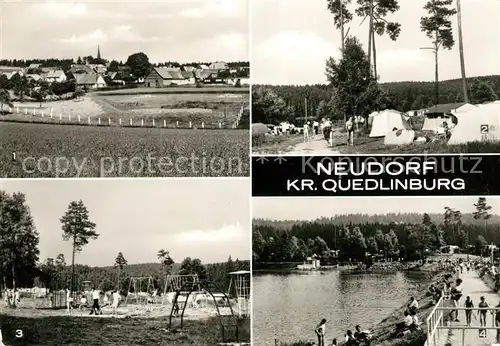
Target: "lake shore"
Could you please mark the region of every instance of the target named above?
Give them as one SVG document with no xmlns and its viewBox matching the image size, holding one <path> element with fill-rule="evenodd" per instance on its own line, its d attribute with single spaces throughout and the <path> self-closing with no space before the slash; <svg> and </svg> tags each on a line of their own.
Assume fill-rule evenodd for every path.
<svg viewBox="0 0 500 346">
<path fill-rule="evenodd" d="M 406 304 L 396 309 L 389 315 L 380 322 L 369 328 L 372 332 L 371 344 L 379 346 L 424 346 L 426 339 L 426 319 L 434 307 L 434 303 L 432 297 L 427 296 L 427 290 L 430 284 L 436 284 L 444 279 L 447 272 L 443 271 L 438 271 L 437 265 L 424 265 L 422 271 L 430 273 L 429 278 L 416 288 L 413 295 L 419 303 L 420 307 L 417 315 L 421 324 L 421 329 L 417 331 L 402 337 L 397 337 L 394 335 L 395 325 L 403 320 L 404 312 L 407 308 Z M 282 343 L 278 346 L 310 346 L 316 344 L 306 341 L 299 341 L 292 343 Z M 324 343 L 329 344 L 334 337 L 339 341 L 339 345 L 343 345 L 342 336 L 328 336 Z M 363 330 L 370 326 L 362 326 Z"/>
</svg>

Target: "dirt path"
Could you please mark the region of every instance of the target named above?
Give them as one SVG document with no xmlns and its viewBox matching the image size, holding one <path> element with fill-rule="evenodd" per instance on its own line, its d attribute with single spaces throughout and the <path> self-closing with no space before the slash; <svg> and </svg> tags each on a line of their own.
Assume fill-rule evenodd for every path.
<svg viewBox="0 0 500 346">
<path fill-rule="evenodd" d="M 310 141 L 306 142 L 302 142 L 292 147 L 290 151 L 286 152 L 287 155 L 332 155 L 340 154 L 340 152 L 334 148 L 329 147 L 327 142 L 324 138 L 322 134 L 310 137 Z"/>
</svg>

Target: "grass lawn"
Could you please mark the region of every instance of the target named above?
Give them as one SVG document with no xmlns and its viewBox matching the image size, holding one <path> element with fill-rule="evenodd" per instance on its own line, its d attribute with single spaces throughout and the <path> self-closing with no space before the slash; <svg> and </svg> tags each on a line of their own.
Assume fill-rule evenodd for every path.
<svg viewBox="0 0 500 346">
<path fill-rule="evenodd" d="M 158 88 L 150 88 L 146 87 L 126 89 L 121 89 L 105 91 L 96 91 L 92 94 L 103 95 L 122 95 L 145 94 L 170 94 L 193 93 L 213 93 L 236 93 L 249 94 L 250 88 L 246 86 L 239 87 L 229 86 L 204 86 L 200 88 L 196 88 L 195 86 L 176 86 L 178 87 Z"/>
<path fill-rule="evenodd" d="M 3 122 L 0 127 L 0 177 L 19 178 L 54 177 L 130 177 L 249 176 L 249 130 L 197 130 L 109 127 L 15 123 Z M 13 160 L 12 152 L 16 152 L 16 161 Z"/>
<path fill-rule="evenodd" d="M 153 345 L 168 346 L 172 345 L 181 346 L 193 345 L 202 346 L 214 346 L 222 341 L 222 336 L 217 319 L 185 321 L 185 332 L 168 332 L 168 319 L 164 318 L 151 319 L 147 318 L 111 318 L 62 316 L 39 318 L 24 318 L 1 315 L 1 320 L 3 340 L 6 345 L 15 345 L 19 344 L 30 345 L 57 346 L 65 345 L 78 346 L 100 345 L 113 346 L 144 346 Z M 250 342 L 250 319 L 240 319 L 239 324 L 239 339 L 243 342 Z M 21 341 L 15 337 L 16 330 L 22 330 L 24 337 Z"/>
</svg>

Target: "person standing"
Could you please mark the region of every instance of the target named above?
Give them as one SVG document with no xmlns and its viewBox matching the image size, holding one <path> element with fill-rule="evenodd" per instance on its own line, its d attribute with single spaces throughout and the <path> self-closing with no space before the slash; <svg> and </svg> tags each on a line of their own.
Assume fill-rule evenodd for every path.
<svg viewBox="0 0 500 346">
<path fill-rule="evenodd" d="M 466 320 L 467 326 L 471 327 L 471 319 L 474 306 L 474 305 L 470 297 L 471 296 L 467 296 L 465 303 L 465 307 L 472 310 L 466 310 Z"/>
<path fill-rule="evenodd" d="M 459 302 L 462 295 L 462 289 L 463 291 L 462 284 L 462 280 L 457 278 L 456 282 L 456 286 L 452 289 L 451 296 L 452 302 L 453 300 L 454 307 L 458 307 L 459 306 Z M 459 323 L 458 316 L 458 310 L 453 310 L 452 313 L 455 312 L 455 317 L 454 321 Z"/>
<path fill-rule="evenodd" d="M 117 309 L 119 305 L 121 298 L 121 296 L 118 290 L 114 290 L 112 296 L 113 301 L 112 302 L 112 307 L 113 311 L 112 315 L 115 316 L 117 315 Z"/>
<path fill-rule="evenodd" d="M 347 140 L 347 144 L 349 147 L 349 145 L 353 146 L 355 125 L 354 122 L 354 116 L 352 116 L 347 120 L 346 125 L 346 131 L 348 136 Z"/>
<path fill-rule="evenodd" d="M 71 292 L 72 291 L 68 288 L 66 288 L 66 301 L 67 309 L 68 313 L 69 311 L 73 310 L 73 298 Z"/>
<path fill-rule="evenodd" d="M 310 122 L 306 122 L 303 127 L 304 137 L 304 142 L 309 142 L 309 136 L 310 126 Z"/>
<path fill-rule="evenodd" d="M 319 325 L 316 327 L 315 332 L 317 334 L 318 340 L 318 346 L 324 346 L 325 330 L 326 319 L 322 319 Z"/>
<path fill-rule="evenodd" d="M 316 119 L 313 123 L 313 125 L 314 135 L 318 135 L 319 125 L 318 121 Z"/>
<path fill-rule="evenodd" d="M 100 295 L 100 290 L 97 289 L 96 290 L 94 286 L 92 290 L 92 295 L 93 303 L 91 311 L 90 310 L 90 315 L 94 314 L 93 313 L 102 315 L 102 312 L 99 305 Z"/>
</svg>

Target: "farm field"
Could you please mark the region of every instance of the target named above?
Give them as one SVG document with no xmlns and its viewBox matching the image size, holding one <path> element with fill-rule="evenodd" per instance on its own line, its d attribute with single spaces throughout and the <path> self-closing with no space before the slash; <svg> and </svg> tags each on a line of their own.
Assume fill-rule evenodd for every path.
<svg viewBox="0 0 500 346">
<path fill-rule="evenodd" d="M 0 177 L 32 178 L 39 177 L 119 177 L 222 176 L 249 176 L 249 130 L 194 130 L 139 128 L 36 124 L 2 122 L 0 126 Z M 13 160 L 12 152 L 16 152 L 16 160 Z"/>
<path fill-rule="evenodd" d="M 13 345 L 19 343 L 15 336 L 15 330 L 23 330 L 23 344 L 51 346 L 67 345 L 76 346 L 101 345 L 117 346 L 130 345 L 128 346 L 167 345 L 185 346 L 189 345 L 210 346 L 217 345 L 221 340 L 220 327 L 215 317 L 204 320 L 185 320 L 185 326 L 186 332 L 181 333 L 168 331 L 168 318 L 116 318 L 86 317 L 68 316 L 33 317 L 20 317 L 8 315 L 1 315 L 3 341 L 8 345 Z M 240 341 L 250 342 L 250 319 L 241 319 L 239 325 Z"/>
</svg>

